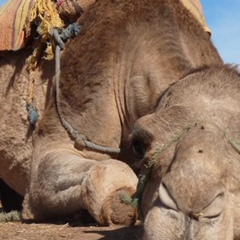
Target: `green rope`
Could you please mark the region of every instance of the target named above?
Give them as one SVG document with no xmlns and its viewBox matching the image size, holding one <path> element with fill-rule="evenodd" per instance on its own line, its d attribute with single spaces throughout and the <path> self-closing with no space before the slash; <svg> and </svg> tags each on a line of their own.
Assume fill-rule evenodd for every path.
<svg viewBox="0 0 240 240">
<path fill-rule="evenodd" d="M 168 143 L 164 144 L 162 148 L 157 148 L 150 161 L 145 165 L 146 171 L 146 173 L 139 176 L 139 180 L 138 185 L 136 191 L 134 195 L 130 197 L 123 194 L 122 193 L 121 198 L 122 202 L 128 205 L 132 205 L 132 207 L 136 208 L 140 208 L 142 196 L 152 171 L 152 168 L 159 158 L 160 154 L 170 147 L 173 143 L 178 141 L 182 136 L 197 124 L 197 122 L 193 123 L 195 124 L 190 125 L 185 128 L 179 133 L 174 136 Z M 223 131 L 226 138 L 233 148 L 240 154 L 240 144 L 238 143 L 228 135 L 226 131 Z"/>
<path fill-rule="evenodd" d="M 226 131 L 222 131 L 224 132 L 224 135 L 228 141 L 236 151 L 240 154 L 240 145 L 233 139 L 228 135 Z"/>
<path fill-rule="evenodd" d="M 146 171 L 146 173 L 144 174 L 140 174 L 139 180 L 137 188 L 136 193 L 131 197 L 124 195 L 121 196 L 121 198 L 122 202 L 128 205 L 132 204 L 132 207 L 137 208 L 141 205 L 141 201 L 143 193 L 152 171 L 152 168 L 159 158 L 160 154 L 164 152 L 167 149 L 175 142 L 176 142 L 187 132 L 195 126 L 196 126 L 197 122 L 196 122 L 193 124 L 189 125 L 182 130 L 182 131 L 177 134 L 167 143 L 162 146 L 164 147 L 158 148 L 157 148 L 150 161 L 145 165 Z"/>
</svg>

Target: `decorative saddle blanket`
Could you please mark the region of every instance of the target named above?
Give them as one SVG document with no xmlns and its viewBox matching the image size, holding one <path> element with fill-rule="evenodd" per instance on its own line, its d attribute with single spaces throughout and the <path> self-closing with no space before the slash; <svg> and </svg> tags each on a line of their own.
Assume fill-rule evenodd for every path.
<svg viewBox="0 0 240 240">
<path fill-rule="evenodd" d="M 36 0 L 10 0 L 0 8 L 0 37 L 1 35 L 0 42 L 0 50 L 17 50 L 24 47 L 24 40 L 25 36 L 24 27 L 27 20 L 28 15 L 32 8 L 35 1 Z"/>
</svg>

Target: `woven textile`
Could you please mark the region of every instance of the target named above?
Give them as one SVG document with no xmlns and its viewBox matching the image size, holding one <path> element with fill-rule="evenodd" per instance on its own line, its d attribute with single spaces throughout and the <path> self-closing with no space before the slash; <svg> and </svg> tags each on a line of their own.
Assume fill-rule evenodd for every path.
<svg viewBox="0 0 240 240">
<path fill-rule="evenodd" d="M 1 35 L 0 42 L 0 50 L 17 50 L 24 47 L 25 34 L 24 30 L 25 24 L 27 20 L 28 15 L 35 1 L 36 0 L 9 0 L 7 3 L 0 8 L 0 37 Z"/>
</svg>

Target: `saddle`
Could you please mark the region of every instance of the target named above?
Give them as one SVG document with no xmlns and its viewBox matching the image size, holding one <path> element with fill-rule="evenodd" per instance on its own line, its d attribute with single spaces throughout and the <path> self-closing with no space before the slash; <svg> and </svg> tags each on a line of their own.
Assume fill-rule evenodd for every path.
<svg viewBox="0 0 240 240">
<path fill-rule="evenodd" d="M 9 1 L 0 8 L 0 51 L 9 50 L 15 51 L 20 49 L 26 47 L 30 38 L 35 36 L 31 36 L 32 33 L 31 30 L 33 26 L 38 24 L 37 22 L 42 20 L 42 19 L 47 20 L 52 16 L 46 17 L 48 13 L 56 15 L 51 18 L 55 20 L 52 23 L 54 27 L 62 27 L 67 25 L 76 20 L 95 0 L 7 0 Z M 40 20 L 38 15 L 42 15 L 40 18 Z M 45 31 L 42 28 L 41 31 Z M 47 14 L 47 10 L 49 10 Z"/>
</svg>

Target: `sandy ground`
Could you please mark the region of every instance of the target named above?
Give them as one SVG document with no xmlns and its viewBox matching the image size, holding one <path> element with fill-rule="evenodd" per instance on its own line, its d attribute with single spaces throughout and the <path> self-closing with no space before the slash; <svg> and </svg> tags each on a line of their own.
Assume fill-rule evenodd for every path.
<svg viewBox="0 0 240 240">
<path fill-rule="evenodd" d="M 81 226 L 76 223 L 32 223 L 30 224 L 22 223 L 19 221 L 14 221 L 10 222 L 0 222 L 0 240 L 99 240 L 97 239 L 105 240 L 140 240 L 142 235 L 142 227 L 140 223 L 137 223 L 136 226 L 131 227 L 115 226 L 110 227 L 88 226 Z"/>
<path fill-rule="evenodd" d="M 7 223 L 0 223 L 0 239 L 3 240 L 65 240 L 95 240 L 99 239 L 104 240 L 140 240 L 142 231 L 140 226 L 130 227 L 97 227 L 93 226 L 87 227 L 72 227 L 67 224 L 63 225 L 49 224 L 25 224 L 17 222 L 11 222 Z"/>
</svg>

